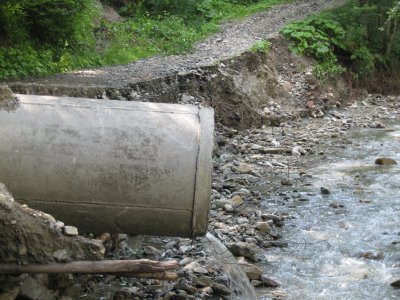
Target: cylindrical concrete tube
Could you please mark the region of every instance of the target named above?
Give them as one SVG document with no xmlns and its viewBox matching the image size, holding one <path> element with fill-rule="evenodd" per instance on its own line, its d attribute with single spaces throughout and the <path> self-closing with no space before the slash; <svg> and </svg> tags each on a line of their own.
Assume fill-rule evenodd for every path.
<svg viewBox="0 0 400 300">
<path fill-rule="evenodd" d="M 40 209 L 69 224 L 77 226 L 81 231 L 98 232 L 119 232 L 131 234 L 182 236 L 190 237 L 206 234 L 210 201 L 214 120 L 213 109 L 187 105 L 112 101 L 75 98 L 23 95 L 17 95 L 20 105 L 13 110 L 0 110 L 0 181 L 6 185 L 16 200 L 33 208 Z"/>
</svg>

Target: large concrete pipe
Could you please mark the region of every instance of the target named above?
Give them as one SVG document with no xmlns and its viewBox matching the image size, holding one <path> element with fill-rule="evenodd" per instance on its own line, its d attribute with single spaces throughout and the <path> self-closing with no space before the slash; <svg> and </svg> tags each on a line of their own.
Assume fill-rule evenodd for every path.
<svg viewBox="0 0 400 300">
<path fill-rule="evenodd" d="M 101 232 L 120 232 L 134 234 L 189 236 L 204 235 L 207 229 L 211 184 L 213 132 L 214 122 L 212 109 L 183 105 L 96 100 L 89 99 L 24 95 L 17 95 L 20 105 L 14 110 L 0 110 L 0 182 L 4 183 L 17 201 L 49 213 L 69 224 L 78 226 L 82 231 Z"/>
</svg>

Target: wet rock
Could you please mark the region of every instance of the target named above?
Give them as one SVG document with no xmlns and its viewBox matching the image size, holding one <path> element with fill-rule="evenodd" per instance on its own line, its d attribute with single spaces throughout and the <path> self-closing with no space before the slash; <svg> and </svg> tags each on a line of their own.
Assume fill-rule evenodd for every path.
<svg viewBox="0 0 400 300">
<path fill-rule="evenodd" d="M 180 254 L 184 254 L 192 250 L 194 248 L 190 245 L 186 246 L 180 246 L 179 248 L 179 252 Z"/>
<path fill-rule="evenodd" d="M 53 254 L 54 259 L 58 262 L 62 262 L 63 263 L 71 261 L 71 257 L 70 252 L 66 249 L 60 249 L 56 251 Z"/>
<path fill-rule="evenodd" d="M 272 214 L 262 214 L 261 217 L 264 220 L 271 220 L 275 223 L 276 222 L 280 222 L 283 220 L 280 217 Z"/>
<path fill-rule="evenodd" d="M 224 210 L 228 212 L 234 211 L 233 210 L 233 206 L 230 204 L 225 204 L 224 206 Z"/>
<path fill-rule="evenodd" d="M 292 180 L 291 180 L 288 178 L 283 178 L 281 181 L 281 185 L 286 186 L 292 186 L 293 184 Z"/>
<path fill-rule="evenodd" d="M 188 295 L 187 294 L 184 290 L 177 290 L 179 291 L 172 292 L 172 291 L 167 293 L 164 297 L 163 300 L 185 300 L 189 299 Z"/>
<path fill-rule="evenodd" d="M 262 270 L 258 267 L 255 265 L 242 260 L 238 260 L 238 263 L 242 269 L 243 269 L 247 276 L 250 280 L 258 280 L 260 279 L 262 274 Z"/>
<path fill-rule="evenodd" d="M 192 262 L 192 258 L 188 257 L 187 257 L 183 259 L 178 263 L 182 266 L 185 266 L 190 263 Z"/>
<path fill-rule="evenodd" d="M 232 294 L 231 290 L 227 287 L 224 285 L 218 283 L 214 283 L 212 286 L 213 291 L 217 294 L 224 295 L 228 295 Z"/>
<path fill-rule="evenodd" d="M 284 248 L 289 246 L 288 242 L 280 241 L 265 241 L 261 243 L 264 248 L 273 248 L 271 247 Z"/>
<path fill-rule="evenodd" d="M 372 128 L 385 128 L 385 125 L 382 123 L 378 121 L 377 122 L 373 122 L 372 125 L 371 123 L 369 127 Z"/>
<path fill-rule="evenodd" d="M 195 267 L 196 268 L 198 268 L 203 267 L 196 261 L 192 261 L 194 262 L 189 263 L 183 267 L 183 271 L 188 272 L 194 272 Z"/>
<path fill-rule="evenodd" d="M 268 223 L 269 222 L 260 222 L 256 223 L 256 224 L 255 228 L 262 233 L 268 233 L 271 229 L 271 228 Z"/>
<path fill-rule="evenodd" d="M 276 281 L 274 280 L 269 277 L 268 276 L 268 275 L 263 274 L 261 277 L 261 282 L 262 282 L 264 286 L 274 288 L 278 287 L 281 285 Z"/>
<path fill-rule="evenodd" d="M 228 287 L 223 284 L 215 282 L 212 278 L 204 276 L 201 276 L 193 278 L 193 283 L 201 287 L 211 287 L 214 291 L 216 294 L 229 295 L 232 293 L 230 289 Z"/>
<path fill-rule="evenodd" d="M 214 291 L 213 291 L 212 287 L 208 286 L 203 288 L 202 287 L 201 292 L 202 292 L 208 295 L 213 295 Z"/>
<path fill-rule="evenodd" d="M 72 226 L 64 226 L 63 230 L 65 235 L 70 236 L 77 236 L 78 234 L 78 229 L 76 227 Z"/>
<path fill-rule="evenodd" d="M 330 203 L 329 206 L 329 207 L 337 209 L 338 208 L 342 208 L 345 206 L 342 204 L 338 204 L 340 203 L 332 202 L 334 203 Z"/>
<path fill-rule="evenodd" d="M 237 218 L 237 224 L 242 224 L 249 223 L 249 222 L 248 218 L 244 217 L 241 217 Z"/>
<path fill-rule="evenodd" d="M 259 253 L 260 249 L 258 246 L 252 243 L 240 242 L 238 242 L 227 246 L 227 248 L 231 251 L 234 256 L 242 256 L 251 260 L 254 260 L 257 253 Z"/>
<path fill-rule="evenodd" d="M 182 281 L 175 285 L 175 288 L 179 290 L 183 290 L 189 294 L 195 294 L 197 292 L 197 288 L 192 285 L 191 285 L 186 282 Z"/>
<path fill-rule="evenodd" d="M 193 272 L 195 273 L 202 274 L 207 274 L 209 273 L 207 269 L 201 266 L 197 266 L 193 268 Z"/>
<path fill-rule="evenodd" d="M 388 158 L 378 158 L 375 160 L 375 164 L 380 165 L 396 165 L 397 163 L 394 159 Z"/>
<path fill-rule="evenodd" d="M 239 173 L 244 174 L 248 174 L 253 173 L 253 171 L 252 167 L 248 164 L 244 163 L 240 163 L 235 169 L 236 172 Z"/>
<path fill-rule="evenodd" d="M 243 199 L 240 195 L 236 195 L 232 197 L 231 201 L 234 205 L 235 206 L 241 206 L 239 205 L 243 204 Z"/>
<path fill-rule="evenodd" d="M 372 260 L 383 260 L 384 258 L 384 257 L 383 253 L 378 252 L 374 252 L 368 251 L 359 254 L 359 258 L 367 259 Z"/>
<path fill-rule="evenodd" d="M 397 280 L 391 283 L 391 287 L 392 286 L 396 288 L 400 288 L 400 279 L 398 280 Z"/>
<path fill-rule="evenodd" d="M 324 187 L 322 187 L 320 188 L 321 194 L 326 195 L 332 194 L 330 193 L 332 192 L 328 189 Z"/>
<path fill-rule="evenodd" d="M 56 229 L 60 230 L 64 228 L 65 224 L 63 222 L 59 221 L 55 222 L 55 225 L 54 225 Z"/>
<path fill-rule="evenodd" d="M 152 246 L 145 246 L 143 249 L 143 253 L 146 257 L 155 258 L 159 257 L 162 253 L 162 251 Z"/>
<path fill-rule="evenodd" d="M 294 146 L 291 152 L 293 154 L 291 155 L 298 156 L 306 154 L 306 152 L 304 148 L 300 146 L 295 146 L 295 148 Z"/>
<path fill-rule="evenodd" d="M 217 208 L 222 208 L 226 205 L 232 205 L 232 202 L 230 200 L 224 199 L 217 199 L 219 200 L 215 200 L 215 205 L 216 203 Z"/>
</svg>

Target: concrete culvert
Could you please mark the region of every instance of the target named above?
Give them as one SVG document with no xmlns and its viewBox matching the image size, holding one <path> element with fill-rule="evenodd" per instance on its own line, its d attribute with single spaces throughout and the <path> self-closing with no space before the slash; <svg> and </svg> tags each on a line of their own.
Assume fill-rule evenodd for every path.
<svg viewBox="0 0 400 300">
<path fill-rule="evenodd" d="M 0 181 L 6 185 L 20 203 L 45 211 L 68 223 L 79 227 L 81 231 L 100 232 L 121 232 L 133 234 L 165 235 L 190 237 L 206 234 L 210 201 L 214 116 L 211 108 L 184 105 L 94 100 L 90 99 L 24 95 L 17 95 L 20 106 L 14 111 L 0 110 Z"/>
</svg>

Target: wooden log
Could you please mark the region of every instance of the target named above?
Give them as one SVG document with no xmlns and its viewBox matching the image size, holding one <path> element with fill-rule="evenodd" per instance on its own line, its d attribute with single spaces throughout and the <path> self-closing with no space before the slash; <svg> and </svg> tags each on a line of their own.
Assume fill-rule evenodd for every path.
<svg viewBox="0 0 400 300">
<path fill-rule="evenodd" d="M 158 272 L 156 273 L 133 273 L 113 274 L 125 277 L 145 278 L 146 278 L 162 280 L 169 281 L 174 281 L 178 280 L 178 274 L 177 274 L 173 272 Z"/>
<path fill-rule="evenodd" d="M 68 273 L 91 274 L 109 274 L 129 276 L 144 278 L 153 278 L 163 280 L 176 280 L 178 276 L 174 273 L 168 272 L 165 271 L 178 268 L 180 264 L 176 261 L 154 261 L 146 259 L 142 259 L 138 260 L 115 260 L 93 261 L 76 261 L 68 263 L 33 264 L 24 265 L 20 265 L 8 263 L 4 263 L 0 264 L 0 274 L 40 273 Z"/>
</svg>

